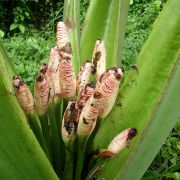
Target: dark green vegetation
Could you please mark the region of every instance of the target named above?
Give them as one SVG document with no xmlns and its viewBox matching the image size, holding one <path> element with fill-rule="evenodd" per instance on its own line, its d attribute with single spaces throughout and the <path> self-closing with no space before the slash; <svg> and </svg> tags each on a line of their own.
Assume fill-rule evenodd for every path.
<svg viewBox="0 0 180 180">
<path fill-rule="evenodd" d="M 49 52 L 49 48 L 53 46 L 55 40 L 54 37 L 54 20 L 51 15 L 49 18 L 50 20 L 46 22 L 46 25 L 42 26 L 39 30 L 35 30 L 36 24 L 32 25 L 31 32 L 27 31 L 23 34 L 16 34 L 15 35 L 16 31 L 14 31 L 14 35 L 8 38 L 3 39 L 4 44 L 6 47 L 13 63 L 15 64 L 16 71 L 25 79 L 30 86 L 34 78 L 38 73 L 39 63 L 47 61 Z M 131 4 L 129 13 L 128 24 L 126 31 L 126 37 L 124 47 L 123 64 L 128 66 L 134 63 L 137 57 L 143 43 L 148 36 L 151 29 L 152 24 L 162 7 L 166 0 L 150 0 L 135 0 L 133 1 L 131 0 Z M 172 172 L 177 172 L 180 166 L 178 162 L 179 160 L 180 143 L 178 141 L 180 129 L 180 124 L 177 124 L 167 140 L 163 147 L 150 167 L 144 176 L 144 178 L 159 179 L 177 175 Z M 88 1 L 82 1 L 81 21 L 83 21 L 84 16 L 88 5 Z M 26 24 L 23 25 L 26 27 Z"/>
<path fill-rule="evenodd" d="M 42 26 L 46 25 L 49 19 L 54 19 L 62 17 L 62 13 L 59 8 L 60 6 L 61 8 L 63 4 L 63 0 L 47 0 L 43 1 L 39 0 L 21 0 L 15 1 L 17 0 L 12 0 L 4 1 L 4 0 L 0 2 L 0 20 L 1 18 L 0 27 L 0 36 L 3 36 L 4 32 L 7 36 L 7 33 L 11 35 L 14 33 L 18 32 L 22 32 L 23 33 L 27 32 L 31 33 L 31 29 L 35 28 L 40 30 Z"/>
</svg>

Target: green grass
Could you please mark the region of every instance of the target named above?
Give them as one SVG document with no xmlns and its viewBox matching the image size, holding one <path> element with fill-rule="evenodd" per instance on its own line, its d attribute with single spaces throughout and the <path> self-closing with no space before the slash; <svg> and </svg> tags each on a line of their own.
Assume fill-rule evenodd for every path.
<svg viewBox="0 0 180 180">
<path fill-rule="evenodd" d="M 39 67 L 41 63 L 45 63 L 48 62 L 48 59 L 50 48 L 54 46 L 54 42 L 55 42 L 54 38 L 54 34 L 50 32 L 47 33 L 43 32 L 45 33 L 34 32 L 32 36 L 27 36 L 20 34 L 19 35 L 4 39 L 3 42 L 4 45 L 12 62 L 13 62 L 16 72 L 24 78 L 29 86 L 30 86 L 32 91 L 34 79 L 38 74 L 39 72 Z"/>
<path fill-rule="evenodd" d="M 55 37 L 54 33 L 53 20 L 51 20 L 48 24 L 43 31 L 39 32 L 34 31 L 27 35 L 21 34 L 13 35 L 15 36 L 8 38 L 2 40 L 10 57 L 13 63 L 18 74 L 20 74 L 26 81 L 29 86 L 33 89 L 33 85 L 32 83 L 39 72 L 39 64 L 44 63 L 48 61 L 49 52 L 50 48 L 55 45 Z M 126 36 L 124 44 L 124 49 L 122 58 L 124 66 L 129 66 L 130 64 L 134 64 L 143 44 L 147 38 L 152 28 L 152 24 L 166 1 L 167 0 L 144 0 L 143 2 L 140 0 L 131 0 L 130 13 L 129 11 L 128 22 L 126 32 Z M 158 154 L 145 174 L 143 179 L 178 179 L 179 174 L 176 172 L 180 171 L 180 123 L 179 121 L 169 136 Z M 84 19 L 89 2 L 89 0 L 81 0 L 81 26 Z"/>
<path fill-rule="evenodd" d="M 126 36 L 124 44 L 123 56 L 122 58 L 123 64 L 134 64 L 137 58 L 143 44 L 148 37 L 151 31 L 153 23 L 163 6 L 167 0 L 143 0 L 145 1 L 137 0 L 130 0 L 131 4 L 129 10 L 128 20 L 127 25 L 126 32 L 125 36 Z"/>
</svg>

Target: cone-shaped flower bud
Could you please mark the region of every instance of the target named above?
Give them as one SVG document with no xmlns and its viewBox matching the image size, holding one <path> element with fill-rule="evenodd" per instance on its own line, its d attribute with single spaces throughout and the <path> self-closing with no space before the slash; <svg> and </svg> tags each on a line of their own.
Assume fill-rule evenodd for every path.
<svg viewBox="0 0 180 180">
<path fill-rule="evenodd" d="M 34 111 L 34 100 L 29 88 L 28 87 L 24 81 L 18 76 L 13 76 L 13 86 L 15 94 L 20 105 L 23 110 L 26 114 L 28 114 Z"/>
<path fill-rule="evenodd" d="M 96 87 L 95 91 L 96 90 L 102 94 L 102 100 L 100 105 L 100 109 L 99 116 L 104 118 L 104 117 L 108 115 L 114 105 L 116 98 L 118 94 L 119 86 L 121 77 L 123 76 L 123 70 L 120 68 L 111 68 L 102 74 L 98 82 L 97 83 Z"/>
<path fill-rule="evenodd" d="M 87 61 L 82 65 L 82 68 L 81 66 L 80 71 L 78 75 L 77 82 L 77 93 L 80 94 L 80 93 L 85 87 L 88 83 L 91 75 L 91 70 L 92 66 L 91 62 Z"/>
<path fill-rule="evenodd" d="M 78 129 L 77 131 L 78 135 L 83 136 L 89 136 L 91 134 L 95 127 L 97 119 L 99 112 L 99 102 L 101 98 L 101 94 L 98 92 L 94 92 L 93 97 L 92 95 L 86 103 L 81 112 L 79 120 Z"/>
<path fill-rule="evenodd" d="M 59 50 L 60 58 L 60 62 L 59 66 L 60 72 L 60 81 L 62 96 L 66 98 L 70 98 L 74 96 L 76 92 L 76 79 L 75 74 L 71 60 L 72 56 L 72 52 L 68 29 L 64 22 L 63 23 L 62 21 L 57 24 L 57 45 Z"/>
<path fill-rule="evenodd" d="M 131 140 L 132 140 L 132 138 L 136 136 L 137 132 L 138 131 L 134 128 L 130 128 L 125 130 L 119 134 L 112 140 L 107 149 L 112 152 L 112 153 L 117 155 L 117 153 L 118 155 L 120 151 L 128 145 L 129 145 Z"/>
<path fill-rule="evenodd" d="M 67 27 L 64 22 L 60 21 L 59 23 L 58 21 L 57 27 L 57 31 L 56 35 L 57 39 L 57 46 L 59 50 L 59 52 L 62 58 L 71 59 L 72 55 L 72 50 L 69 36 L 69 32 Z"/>
<path fill-rule="evenodd" d="M 93 53 L 93 64 L 96 69 L 95 74 L 96 80 L 98 80 L 102 74 L 106 71 L 106 54 L 105 45 L 104 41 L 101 40 L 97 40 L 95 44 L 94 50 Z"/>
<path fill-rule="evenodd" d="M 55 102 L 59 100 L 60 98 L 61 100 L 61 94 L 60 77 L 60 57 L 59 52 L 57 47 L 53 48 L 51 48 L 50 56 L 49 60 L 49 64 L 48 66 L 51 76 L 50 82 L 49 83 L 51 86 L 53 91 L 54 97 Z"/>
<path fill-rule="evenodd" d="M 34 98 L 36 109 L 39 115 L 43 115 L 46 111 L 48 107 L 49 101 L 51 97 L 50 89 L 48 83 L 47 79 L 42 74 L 38 76 L 35 81 L 34 88 Z"/>
<path fill-rule="evenodd" d="M 57 71 L 59 64 L 60 58 L 59 51 L 56 45 L 54 48 L 51 48 L 50 53 L 49 60 L 49 64 L 48 65 L 50 69 L 54 72 L 55 71 Z"/>
<path fill-rule="evenodd" d="M 82 88 L 82 90 L 79 97 L 78 101 L 78 105 L 79 109 L 82 109 L 90 97 L 94 94 L 95 88 L 95 84 L 93 83 L 89 83 L 91 84 L 87 84 L 83 90 Z"/>
<path fill-rule="evenodd" d="M 62 21 L 61 21 L 57 23 L 57 31 L 56 35 L 57 39 L 57 45 L 59 49 L 60 50 L 65 47 L 67 42 L 70 42 L 68 33 L 68 29 L 64 22 Z"/>
<path fill-rule="evenodd" d="M 62 59 L 61 59 L 60 63 L 59 67 L 60 65 L 60 78 L 61 92 L 63 97 L 66 98 L 71 98 L 75 96 L 76 92 L 76 78 L 72 63 L 70 60 Z"/>
<path fill-rule="evenodd" d="M 68 105 L 65 111 L 63 118 L 61 131 L 63 140 L 65 143 L 69 141 L 70 140 L 75 138 L 78 124 L 79 115 L 79 111 L 77 106 L 77 102 L 73 100 L 72 100 L 70 101 L 69 101 Z"/>
<path fill-rule="evenodd" d="M 129 128 L 125 130 L 116 136 L 115 137 L 111 142 L 108 147 L 107 149 L 101 150 L 98 154 L 99 157 L 109 157 L 118 156 L 121 150 L 123 149 L 130 144 L 131 140 L 136 136 L 137 132 L 138 131 L 134 128 Z"/>
</svg>

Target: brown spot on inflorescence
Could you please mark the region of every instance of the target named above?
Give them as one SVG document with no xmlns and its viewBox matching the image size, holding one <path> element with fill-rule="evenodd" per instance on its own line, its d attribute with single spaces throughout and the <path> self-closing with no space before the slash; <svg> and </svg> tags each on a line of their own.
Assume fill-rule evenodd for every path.
<svg viewBox="0 0 180 180">
<path fill-rule="evenodd" d="M 84 105 L 80 104 L 79 106 L 78 104 L 78 107 L 81 111 L 83 109 Z"/>
<path fill-rule="evenodd" d="M 46 78 L 42 75 L 39 75 L 36 79 L 37 81 L 41 82 Z"/>
<path fill-rule="evenodd" d="M 106 71 L 112 70 L 116 72 L 117 73 L 118 73 L 117 68 L 118 67 L 113 67 L 109 69 Z"/>
<path fill-rule="evenodd" d="M 96 68 L 97 66 L 97 61 L 99 61 L 101 57 L 101 52 L 99 51 L 95 53 L 95 58 L 94 56 L 93 63 Z"/>
<path fill-rule="evenodd" d="M 45 63 L 44 63 L 40 65 L 40 74 L 41 72 L 44 76 L 46 74 L 48 67 L 49 66 Z"/>
<path fill-rule="evenodd" d="M 72 60 L 71 59 L 69 56 L 65 56 L 64 58 L 67 62 Z"/>
<path fill-rule="evenodd" d="M 97 81 L 98 81 L 102 73 L 103 74 L 106 70 L 106 53 L 105 44 L 103 40 L 97 40 L 95 43 L 94 49 L 93 52 L 93 65 L 95 66 L 96 70 L 94 73 L 96 80 Z"/>
<path fill-rule="evenodd" d="M 99 154 L 97 154 L 98 157 L 107 158 L 118 156 L 119 155 L 115 154 L 111 151 L 107 150 L 102 150 L 104 151 L 100 151 Z"/>
<path fill-rule="evenodd" d="M 125 69 L 122 67 L 120 67 L 123 73 L 125 73 Z"/>
<path fill-rule="evenodd" d="M 19 89 L 20 89 L 21 86 L 25 85 L 24 79 L 23 81 L 20 76 L 15 75 L 14 77 L 13 75 L 13 87 Z"/>
<path fill-rule="evenodd" d="M 91 63 L 90 60 L 86 60 L 84 64 L 87 63 Z"/>
<path fill-rule="evenodd" d="M 72 133 L 73 130 L 75 132 L 77 128 L 78 124 L 79 112 L 77 108 L 76 107 L 76 102 L 74 102 L 76 101 L 72 102 L 69 108 L 70 109 L 66 111 L 64 115 L 64 126 L 69 135 Z"/>
<path fill-rule="evenodd" d="M 86 86 L 86 87 L 95 88 L 96 84 L 92 82 L 93 83 L 88 83 Z"/>
<path fill-rule="evenodd" d="M 115 76 L 118 81 L 119 79 L 120 81 L 121 75 L 117 73 Z"/>
<path fill-rule="evenodd" d="M 102 79 L 105 73 L 107 73 L 107 71 L 105 72 L 100 76 L 99 81 L 101 84 L 102 80 Z"/>
<path fill-rule="evenodd" d="M 129 131 L 128 136 L 128 140 L 130 140 L 137 135 L 137 129 L 135 128 L 131 128 Z"/>
<path fill-rule="evenodd" d="M 91 68 L 91 73 L 93 76 L 96 72 L 96 68 L 97 67 L 93 66 Z"/>
<path fill-rule="evenodd" d="M 89 124 L 85 118 L 83 116 L 83 123 L 85 124 Z"/>
<path fill-rule="evenodd" d="M 95 87 L 95 83 L 90 83 L 86 85 L 84 89 L 82 89 L 78 100 L 78 106 L 81 111 L 82 109 L 90 97 L 93 95 Z"/>
<path fill-rule="evenodd" d="M 61 51 L 69 54 L 73 54 L 72 53 L 71 43 L 69 42 L 67 42 L 64 47 L 61 48 Z"/>
<path fill-rule="evenodd" d="M 100 92 L 96 91 L 93 96 L 95 99 L 99 99 L 103 97 L 102 96 Z"/>
<path fill-rule="evenodd" d="M 19 85 L 20 86 L 21 86 L 25 85 L 25 81 L 21 79 L 20 78 Z"/>
<path fill-rule="evenodd" d="M 13 80 L 17 79 L 21 79 L 20 76 L 16 75 L 14 75 L 13 78 Z"/>
</svg>

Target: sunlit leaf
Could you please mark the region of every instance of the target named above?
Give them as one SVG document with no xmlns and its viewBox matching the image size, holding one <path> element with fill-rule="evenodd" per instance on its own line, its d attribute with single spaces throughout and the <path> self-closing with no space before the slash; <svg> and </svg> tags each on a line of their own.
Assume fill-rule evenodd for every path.
<svg viewBox="0 0 180 180">
<path fill-rule="evenodd" d="M 118 179 L 135 179 L 139 180 L 152 161 L 175 124 L 179 117 L 180 95 L 180 68 L 179 61 L 180 33 L 180 10 L 179 12 L 180 5 L 180 1 L 176 0 L 169 0 L 157 19 L 154 24 L 152 32 L 149 38 L 143 47 L 137 62 L 139 73 L 136 84 L 128 89 L 125 93 L 119 96 L 116 106 L 112 112 L 104 121 L 101 127 L 95 136 L 91 149 L 95 149 L 99 147 L 103 149 L 107 147 L 108 144 L 113 138 L 119 132 L 129 127 L 134 127 L 138 129 L 138 136 L 134 139 L 131 147 L 123 151 L 118 158 L 111 159 L 100 172 L 99 178 Z"/>
</svg>

